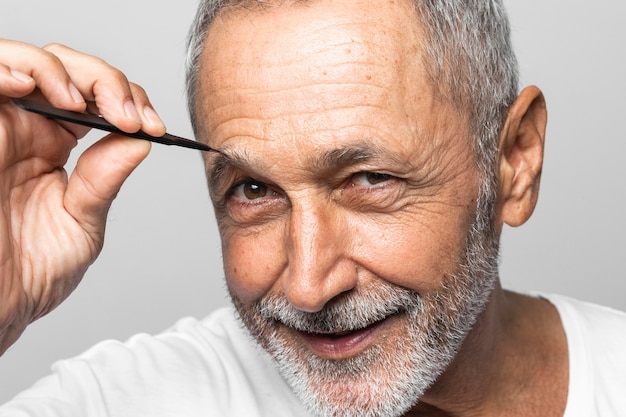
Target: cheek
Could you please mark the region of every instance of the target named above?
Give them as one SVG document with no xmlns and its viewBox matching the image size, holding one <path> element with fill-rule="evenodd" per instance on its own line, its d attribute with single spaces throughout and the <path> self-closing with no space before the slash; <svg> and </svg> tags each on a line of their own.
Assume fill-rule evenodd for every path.
<svg viewBox="0 0 626 417">
<path fill-rule="evenodd" d="M 465 216 L 454 217 L 448 216 L 428 216 L 410 215 L 405 221 L 369 223 L 359 228 L 359 263 L 380 278 L 392 284 L 414 290 L 420 293 L 427 293 L 439 290 L 443 279 L 458 271 L 465 245 L 465 239 L 470 223 L 465 220 Z"/>
<path fill-rule="evenodd" d="M 276 282 L 285 266 L 285 259 L 282 255 L 281 236 L 280 231 L 265 230 L 257 233 L 227 233 L 222 236 L 223 259 L 227 285 L 230 292 L 235 295 L 244 303 L 250 303 L 255 301 L 267 294 Z"/>
</svg>

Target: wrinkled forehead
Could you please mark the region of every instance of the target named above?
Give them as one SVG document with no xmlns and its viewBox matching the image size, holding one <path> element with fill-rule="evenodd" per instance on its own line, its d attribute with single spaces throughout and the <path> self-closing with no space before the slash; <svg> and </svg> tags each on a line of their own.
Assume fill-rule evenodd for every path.
<svg viewBox="0 0 626 417">
<path fill-rule="evenodd" d="M 201 59 L 199 87 L 200 103 L 216 100 L 227 90 L 250 91 L 257 89 L 278 91 L 305 85 L 370 81 L 384 89 L 408 88 L 409 78 L 421 76 L 420 31 L 410 0 L 400 2 L 376 1 L 342 1 L 318 0 L 310 2 L 289 2 L 276 5 L 223 9 L 214 20 L 209 30 Z"/>
</svg>

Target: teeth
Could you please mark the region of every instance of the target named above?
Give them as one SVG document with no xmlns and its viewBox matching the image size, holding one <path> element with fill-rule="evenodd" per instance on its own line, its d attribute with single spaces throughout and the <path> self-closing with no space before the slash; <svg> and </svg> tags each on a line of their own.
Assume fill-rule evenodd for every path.
<svg viewBox="0 0 626 417">
<path fill-rule="evenodd" d="M 345 331 L 333 332 L 317 331 L 313 331 L 313 332 L 308 331 L 306 332 L 313 335 L 317 335 L 327 337 L 334 337 L 336 338 L 344 336 L 359 330 L 347 330 Z"/>
<path fill-rule="evenodd" d="M 332 337 L 337 338 L 345 336 L 362 330 L 370 326 L 366 326 L 365 328 L 361 328 L 332 332 L 317 332 L 313 333 L 316 334 L 327 337 Z"/>
<path fill-rule="evenodd" d="M 334 333 L 327 335 L 334 338 L 337 338 L 345 336 L 353 332 L 354 331 L 346 331 L 344 332 Z"/>
<path fill-rule="evenodd" d="M 328 330 L 308 329 L 300 328 L 297 330 L 314 335 L 319 335 L 327 337 L 334 337 L 338 338 L 357 332 L 361 331 L 370 327 L 387 319 L 388 317 L 383 318 L 383 319 L 367 324 L 362 327 L 354 328 L 346 330 Z"/>
</svg>

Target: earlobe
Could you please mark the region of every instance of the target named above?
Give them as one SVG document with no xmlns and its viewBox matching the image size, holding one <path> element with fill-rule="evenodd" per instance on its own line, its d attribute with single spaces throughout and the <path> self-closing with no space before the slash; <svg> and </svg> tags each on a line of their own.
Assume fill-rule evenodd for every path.
<svg viewBox="0 0 626 417">
<path fill-rule="evenodd" d="M 533 86 L 524 89 L 510 108 L 503 128 L 501 132 L 499 146 L 499 215 L 502 222 L 514 227 L 518 226 L 527 221 L 535 208 L 538 197 L 540 179 L 543 161 L 543 155 L 547 117 L 546 105 L 543 95 L 539 89 Z"/>
</svg>

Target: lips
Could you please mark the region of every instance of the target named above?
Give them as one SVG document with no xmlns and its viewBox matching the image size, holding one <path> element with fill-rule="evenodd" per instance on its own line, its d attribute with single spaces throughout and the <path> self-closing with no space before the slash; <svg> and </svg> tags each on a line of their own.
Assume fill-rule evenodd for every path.
<svg viewBox="0 0 626 417">
<path fill-rule="evenodd" d="M 335 333 L 309 333 L 300 331 L 298 332 L 301 338 L 306 344 L 312 352 L 321 357 L 334 360 L 345 359 L 355 355 L 367 348 L 374 340 L 378 331 L 387 320 L 387 318 L 370 325 L 364 328 L 352 331 Z"/>
</svg>

